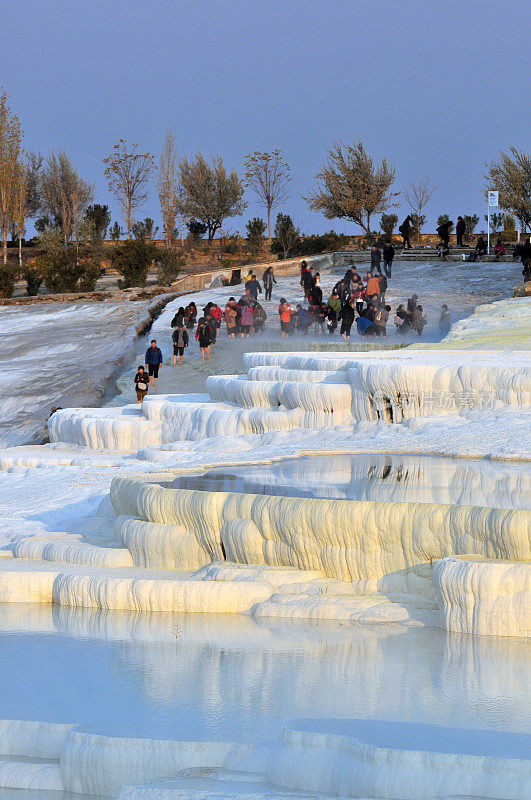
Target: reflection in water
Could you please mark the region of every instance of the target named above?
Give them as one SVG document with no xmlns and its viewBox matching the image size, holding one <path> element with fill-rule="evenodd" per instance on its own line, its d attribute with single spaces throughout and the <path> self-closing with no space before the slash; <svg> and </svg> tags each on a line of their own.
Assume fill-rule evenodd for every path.
<svg viewBox="0 0 531 800">
<path fill-rule="evenodd" d="M 274 741 L 283 722 L 303 718 L 376 718 L 520 732 L 528 730 L 526 691 L 529 679 L 529 648 L 524 640 L 452 635 L 437 629 L 392 626 L 352 626 L 255 621 L 251 617 L 212 615 L 138 615 L 56 607 L 26 608 L 0 605 L 0 655 L 4 683 L 11 691 L 0 694 L 0 717 L 77 723 L 84 731 L 135 737 Z"/>
<path fill-rule="evenodd" d="M 365 454 L 353 455 L 315 456 L 284 460 L 264 465 L 212 469 L 203 474 L 181 475 L 171 482 L 162 483 L 165 487 L 213 491 L 226 491 L 287 496 L 402 502 L 418 502 L 510 508 L 531 508 L 531 472 L 527 463 L 455 459 L 430 456 L 386 455 Z"/>
</svg>

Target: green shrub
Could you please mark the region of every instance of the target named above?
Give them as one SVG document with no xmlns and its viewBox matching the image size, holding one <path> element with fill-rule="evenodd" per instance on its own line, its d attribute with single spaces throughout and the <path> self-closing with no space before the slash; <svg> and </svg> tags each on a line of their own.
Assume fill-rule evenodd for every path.
<svg viewBox="0 0 531 800">
<path fill-rule="evenodd" d="M 278 213 L 274 233 L 274 238 L 271 245 L 271 252 L 277 254 L 280 260 L 287 259 L 290 253 L 294 253 L 300 242 L 300 233 L 298 228 L 296 228 L 290 216 L 282 213 Z"/>
<path fill-rule="evenodd" d="M 333 230 L 321 235 L 302 236 L 293 251 L 294 255 L 307 256 L 316 255 L 325 252 L 333 252 L 345 248 L 349 242 L 349 237 L 343 234 L 338 234 Z"/>
<path fill-rule="evenodd" d="M 383 232 L 385 238 L 391 238 L 393 234 L 395 228 L 398 222 L 398 215 L 394 214 L 382 214 L 380 224 L 381 231 Z"/>
<path fill-rule="evenodd" d="M 185 264 L 185 259 L 173 250 L 165 248 L 157 253 L 158 280 L 161 285 L 168 286 L 175 281 Z"/>
<path fill-rule="evenodd" d="M 102 272 L 99 266 L 89 255 L 83 253 L 83 248 L 77 248 L 73 245 L 68 245 L 66 249 L 62 249 L 45 252 L 35 262 L 35 273 L 43 276 L 44 284 L 50 293 L 90 292 L 94 290 L 96 282 Z"/>
<path fill-rule="evenodd" d="M 111 261 L 115 269 L 122 275 L 123 279 L 119 281 L 119 288 L 140 287 L 145 286 L 149 267 L 151 263 L 157 256 L 157 251 L 154 245 L 141 239 L 136 239 L 128 241 L 116 246 L 111 255 Z"/>
<path fill-rule="evenodd" d="M 264 240 L 264 235 L 268 225 L 259 217 L 253 217 L 246 225 L 248 244 L 249 242 L 249 248 L 253 256 L 257 256 L 259 253 Z"/>
<path fill-rule="evenodd" d="M 187 223 L 187 227 L 189 231 L 189 237 L 192 243 L 195 244 L 203 237 L 207 230 L 208 226 L 204 223 L 198 220 L 193 218 Z"/>
<path fill-rule="evenodd" d="M 78 271 L 79 275 L 78 280 L 78 290 L 84 292 L 90 292 L 94 291 L 96 283 L 102 272 L 101 267 L 90 259 L 86 261 L 81 261 L 78 265 Z"/>
<path fill-rule="evenodd" d="M 8 298 L 12 296 L 15 285 L 15 270 L 8 264 L 1 263 L 0 266 L 0 297 Z"/>
<path fill-rule="evenodd" d="M 26 282 L 26 289 L 28 296 L 36 296 L 43 282 L 43 276 L 37 269 L 30 267 L 26 267 L 23 273 L 23 277 Z"/>
<path fill-rule="evenodd" d="M 231 255 L 235 255 L 239 252 L 241 244 L 241 240 L 238 233 L 235 233 L 225 237 L 222 249 L 224 253 Z"/>
<path fill-rule="evenodd" d="M 36 260 L 35 264 L 36 268 L 43 276 L 45 286 L 50 293 L 68 293 L 76 291 L 78 282 L 79 274 L 76 261 L 75 248 L 69 247 L 66 249 L 62 248 L 46 251 Z"/>
</svg>

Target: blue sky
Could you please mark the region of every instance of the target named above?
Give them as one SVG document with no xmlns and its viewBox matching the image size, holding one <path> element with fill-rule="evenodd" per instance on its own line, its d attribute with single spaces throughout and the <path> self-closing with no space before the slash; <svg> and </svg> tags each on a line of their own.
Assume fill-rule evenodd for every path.
<svg viewBox="0 0 531 800">
<path fill-rule="evenodd" d="M 110 204 L 115 220 L 119 211 L 105 183 L 102 161 L 118 138 L 124 137 L 159 156 L 167 130 L 172 127 L 180 154 L 221 154 L 227 166 L 242 171 L 245 155 L 257 149 L 281 148 L 293 171 L 290 196 L 283 208 L 305 232 L 356 231 L 351 222 L 329 221 L 309 211 L 300 194 L 308 193 L 334 139 L 359 139 L 376 159 L 386 156 L 396 168 L 396 189 L 428 175 L 438 187 L 427 210 L 429 228 L 439 213 L 485 213 L 482 193 L 485 164 L 510 145 L 529 150 L 530 121 L 528 6 L 523 0 L 446 0 L 327 0 L 278 0 L 148 2 L 104 0 L 3 0 L 1 21 L 0 84 L 4 85 L 25 132 L 25 148 L 33 150 L 65 149 L 82 175 L 96 185 L 96 201 Z M 263 212 L 248 192 L 249 206 L 243 218 L 229 221 L 226 227 L 243 232 L 247 218 Z M 140 217 L 151 216 L 161 223 L 154 183 Z M 407 208 L 403 200 L 396 213 L 405 215 Z"/>
</svg>

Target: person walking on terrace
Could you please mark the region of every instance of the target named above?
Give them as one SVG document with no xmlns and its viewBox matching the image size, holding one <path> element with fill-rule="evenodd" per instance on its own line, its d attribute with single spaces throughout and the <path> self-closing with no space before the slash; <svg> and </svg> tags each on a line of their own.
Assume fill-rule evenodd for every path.
<svg viewBox="0 0 531 800">
<path fill-rule="evenodd" d="M 264 283 L 265 299 L 266 301 L 271 300 L 273 284 L 277 284 L 274 274 L 273 267 L 269 266 L 264 272 L 262 277 L 263 285 Z"/>
<path fill-rule="evenodd" d="M 392 268 L 392 264 L 395 254 L 395 249 L 393 246 L 391 240 L 385 243 L 383 250 L 383 259 L 384 271 L 387 278 L 391 278 Z"/>
<path fill-rule="evenodd" d="M 175 368 L 176 364 L 177 356 L 179 356 L 179 362 L 182 366 L 185 347 L 188 347 L 189 341 L 189 336 L 187 331 L 184 326 L 184 322 L 180 322 L 177 329 L 174 330 L 172 335 L 173 347 L 173 365 Z"/>
<path fill-rule="evenodd" d="M 253 299 L 257 301 L 258 293 L 262 293 L 262 288 L 254 273 L 252 273 L 251 279 L 246 282 L 245 288 L 249 290 L 250 295 Z"/>
<path fill-rule="evenodd" d="M 198 321 L 195 337 L 199 344 L 201 353 L 201 360 L 210 359 L 210 350 L 213 339 L 212 334 L 212 329 L 202 316 Z"/>
<path fill-rule="evenodd" d="M 149 378 L 142 365 L 140 365 L 137 370 L 134 380 L 138 404 L 139 402 L 140 404 L 148 392 Z"/>
<path fill-rule="evenodd" d="M 149 378 L 150 385 L 152 377 L 156 388 L 159 371 L 159 369 L 163 362 L 162 353 L 155 340 L 153 339 L 149 348 L 147 349 L 145 357 L 146 370 L 148 370 Z"/>
<path fill-rule="evenodd" d="M 371 271 L 373 276 L 377 270 L 381 274 L 381 252 L 379 248 L 374 244 L 371 249 Z"/>
</svg>

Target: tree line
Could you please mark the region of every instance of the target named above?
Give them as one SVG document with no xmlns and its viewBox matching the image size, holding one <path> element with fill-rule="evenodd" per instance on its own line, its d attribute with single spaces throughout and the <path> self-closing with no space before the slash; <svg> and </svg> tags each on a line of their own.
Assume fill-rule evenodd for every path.
<svg viewBox="0 0 531 800">
<path fill-rule="evenodd" d="M 250 188 L 265 211 L 266 221 L 256 216 L 247 223 L 247 237 L 251 253 L 258 252 L 266 234 L 273 251 L 285 256 L 301 245 L 301 235 L 288 214 L 279 213 L 272 232 L 271 212 L 287 201 L 291 179 L 290 168 L 281 151 L 255 151 L 246 157 L 242 177 L 233 169 L 227 169 L 220 154 L 209 161 L 201 154 L 179 158 L 173 134 L 168 132 L 160 159 L 121 138 L 102 163 L 107 182 L 122 211 L 126 239 L 110 256 L 122 271 L 127 261 L 147 263 L 156 256 L 148 241 L 157 230 L 152 219 L 137 220 L 137 212 L 145 203 L 154 172 L 160 207 L 165 248 L 156 255 L 165 278 L 169 280 L 182 266 L 174 243 L 185 227 L 193 240 L 206 235 L 210 244 L 227 219 L 242 215 L 248 205 L 243 195 Z M 81 177 L 64 150 L 44 156 L 24 151 L 20 120 L 9 108 L 6 91 L 0 92 L 0 231 L 6 273 L 8 237 L 18 241 L 19 264 L 22 268 L 22 247 L 28 219 L 34 219 L 42 253 L 32 270 L 26 270 L 34 285 L 40 275 L 51 292 L 92 288 L 99 276 L 103 242 L 108 233 L 118 243 L 123 233 L 118 221 L 113 226 L 107 205 L 94 204 L 94 186 Z M 391 236 L 399 218 L 391 211 L 402 195 L 409 209 L 414 233 L 419 239 L 426 217 L 424 212 L 436 189 L 427 177 L 412 183 L 401 192 L 395 189 L 396 175 L 394 166 L 385 158 L 377 163 L 358 140 L 351 144 L 336 141 L 328 152 L 326 162 L 316 176 L 315 189 L 303 197 L 309 208 L 331 220 L 339 219 L 358 224 L 369 242 L 374 236 L 374 219 L 379 215 L 382 234 Z M 531 226 L 531 156 L 512 147 L 486 168 L 485 189 L 498 189 L 502 211 L 519 221 L 523 233 Z M 463 216 L 470 234 L 479 221 L 477 215 Z M 134 277 L 124 275 L 124 286 Z"/>
</svg>

